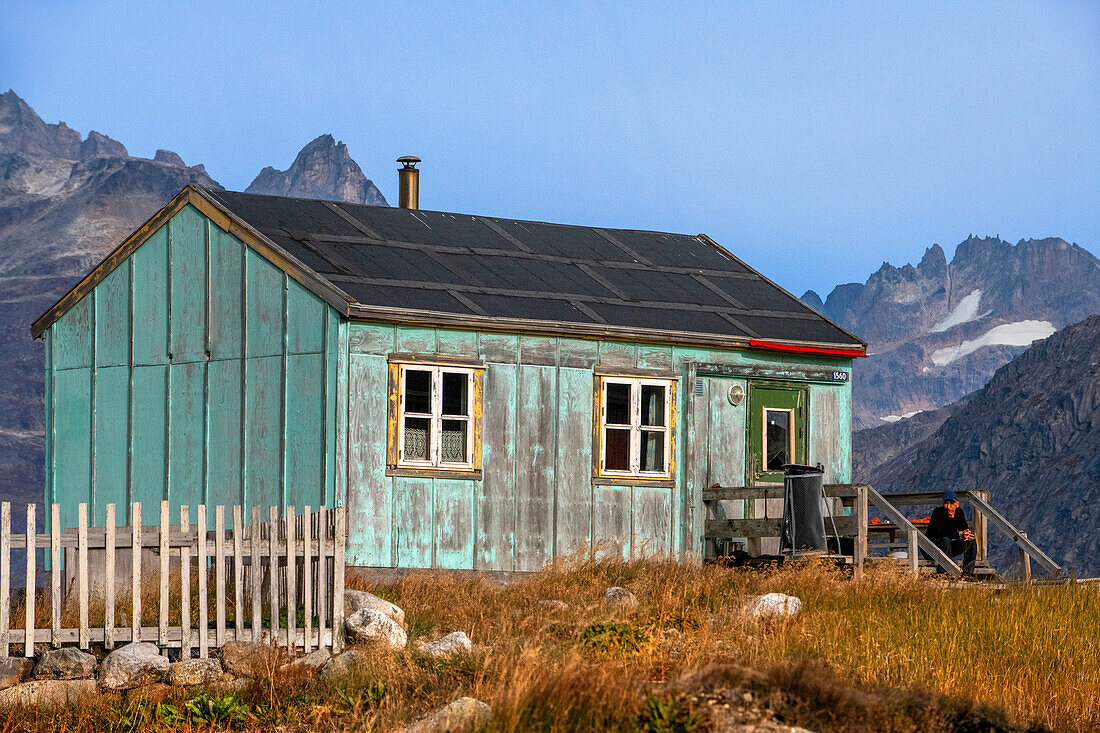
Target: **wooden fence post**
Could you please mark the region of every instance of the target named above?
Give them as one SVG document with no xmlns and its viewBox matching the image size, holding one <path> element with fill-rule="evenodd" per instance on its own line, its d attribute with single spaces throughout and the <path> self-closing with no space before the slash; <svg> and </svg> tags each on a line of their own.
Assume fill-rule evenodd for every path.
<svg viewBox="0 0 1100 733">
<path fill-rule="evenodd" d="M 907 530 L 907 555 L 910 572 L 916 577 L 919 576 L 919 555 L 917 534 L 918 530 L 914 527 Z"/>
<path fill-rule="evenodd" d="M 287 505 L 285 523 L 286 547 L 286 576 L 288 620 L 287 625 L 287 650 L 290 655 L 294 656 L 296 645 L 296 613 L 297 609 L 296 586 L 296 567 L 297 563 L 295 533 L 295 508 Z"/>
<path fill-rule="evenodd" d="M 186 546 L 180 548 L 181 613 L 181 658 L 190 659 L 192 645 L 190 625 L 191 621 L 190 548 Z M 189 505 L 180 505 L 180 533 L 190 536 Z"/>
<path fill-rule="evenodd" d="M 856 500 L 855 504 L 856 514 L 857 531 L 854 548 L 855 577 L 858 579 L 862 577 L 867 554 L 868 494 L 866 486 L 858 485 L 856 491 Z"/>
<path fill-rule="evenodd" d="M 251 635 L 251 640 L 257 642 L 261 640 L 262 620 L 262 596 L 261 592 L 262 580 L 262 571 L 260 558 L 261 538 L 261 531 L 259 507 L 253 506 L 251 510 L 251 523 L 249 528 L 250 540 L 250 563 L 252 620 Z"/>
<path fill-rule="evenodd" d="M 79 503 L 78 508 L 78 555 L 77 559 L 78 571 L 79 638 L 79 648 L 87 650 L 90 644 L 89 613 L 89 599 L 90 595 L 88 565 L 88 503 Z"/>
<path fill-rule="evenodd" d="M 304 634 L 303 653 L 308 654 L 311 649 L 311 637 L 313 606 L 311 577 L 312 527 L 311 507 L 307 504 L 303 509 L 301 520 L 303 532 L 303 601 L 305 610 L 304 617 Z"/>
<path fill-rule="evenodd" d="M 115 552 L 116 530 L 116 505 L 112 503 L 105 506 L 105 550 L 104 554 L 105 562 L 105 585 L 104 592 L 105 596 L 104 613 L 104 647 L 109 650 L 114 649 L 115 623 Z"/>
<path fill-rule="evenodd" d="M 344 595 L 345 573 L 344 561 L 345 551 L 345 524 L 344 507 L 339 506 L 334 509 L 334 546 L 333 555 L 334 559 L 333 596 L 333 631 L 332 648 L 335 653 L 344 649 Z"/>
<path fill-rule="evenodd" d="M 28 504 L 26 511 L 26 541 L 25 606 L 24 629 L 24 657 L 34 657 L 35 623 L 36 557 L 37 544 L 36 539 L 36 504 Z"/>
<path fill-rule="evenodd" d="M 1020 548 L 1019 552 L 1021 568 L 1021 579 L 1026 583 L 1030 583 L 1032 578 L 1030 562 L 1030 556 L 1024 548 Z M 1025 538 L 1027 537 L 1027 533 L 1021 532 L 1020 535 Z"/>
<path fill-rule="evenodd" d="M 234 624 L 235 630 L 234 639 L 240 641 L 244 641 L 243 596 L 244 592 L 243 561 L 242 557 L 243 543 L 243 533 L 242 510 L 241 505 L 234 505 L 233 510 L 234 584 L 234 603 L 235 615 Z"/>
<path fill-rule="evenodd" d="M 279 625 L 279 600 L 278 593 L 279 579 L 277 548 L 278 536 L 278 509 L 274 506 L 269 506 L 268 548 L 269 552 L 269 602 L 270 630 L 272 638 L 272 644 L 278 645 Z"/>
<path fill-rule="evenodd" d="M 141 566 L 142 533 L 141 529 L 142 515 L 140 502 L 133 502 L 131 512 L 131 610 L 132 614 L 131 623 L 131 643 L 141 642 L 141 588 L 140 584 Z"/>
<path fill-rule="evenodd" d="M 51 645 L 55 648 L 60 648 L 61 644 L 61 551 L 60 505 L 54 502 L 51 506 L 51 607 L 52 616 L 51 637 Z"/>
<path fill-rule="evenodd" d="M 225 553 L 225 521 L 223 505 L 216 505 L 215 510 L 215 583 L 216 609 L 215 607 L 216 622 L 215 643 L 217 647 L 221 647 L 225 642 L 226 632 L 225 586 L 226 582 Z"/>
<path fill-rule="evenodd" d="M 209 621 L 207 574 L 208 551 L 207 544 L 207 517 L 205 504 L 199 504 L 197 508 L 197 544 L 198 600 L 199 607 L 198 622 L 197 626 L 200 658 L 207 658 L 209 647 L 208 631 Z"/>
<path fill-rule="evenodd" d="M 0 657 L 7 657 L 9 649 L 10 569 L 10 546 L 11 542 L 10 531 L 11 508 L 10 502 L 1 502 L 0 507 Z"/>
<path fill-rule="evenodd" d="M 169 504 L 168 500 L 162 500 L 160 509 L 159 554 L 160 552 L 158 635 L 158 644 L 163 647 L 168 644 L 169 575 Z"/>
</svg>

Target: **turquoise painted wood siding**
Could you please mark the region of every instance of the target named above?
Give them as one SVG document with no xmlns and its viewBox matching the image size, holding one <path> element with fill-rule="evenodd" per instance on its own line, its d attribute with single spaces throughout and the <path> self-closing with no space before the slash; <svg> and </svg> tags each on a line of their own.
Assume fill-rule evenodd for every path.
<svg viewBox="0 0 1100 733">
<path fill-rule="evenodd" d="M 47 331 L 47 501 L 61 502 L 67 527 L 74 525 L 77 502 L 88 502 L 96 523 L 103 523 L 105 503 L 119 503 L 118 522 L 127 522 L 129 502 L 185 504 L 334 505 L 336 498 L 336 414 L 340 319 L 328 305 L 189 205 L 180 211 Z"/>
<path fill-rule="evenodd" d="M 746 405 L 732 406 L 725 391 L 737 378 L 704 374 L 689 385 L 694 363 L 768 368 L 775 379 L 799 369 L 850 369 L 848 360 L 717 349 L 702 349 L 352 322 L 345 324 L 347 348 L 340 369 L 348 388 L 339 397 L 338 484 L 345 494 L 349 520 L 348 561 L 354 565 L 533 571 L 549 561 L 592 546 L 625 556 L 702 552 L 702 509 L 698 491 L 713 482 L 742 485 L 745 475 Z M 475 357 L 485 363 L 482 436 L 482 479 L 389 476 L 386 471 L 388 358 L 389 353 Z M 673 487 L 604 485 L 592 479 L 594 369 L 662 369 L 678 375 L 675 479 Z M 813 384 L 810 405 L 811 435 L 810 460 L 826 464 L 828 481 L 850 480 L 850 384 Z M 727 516 L 741 516 L 739 506 Z"/>
</svg>

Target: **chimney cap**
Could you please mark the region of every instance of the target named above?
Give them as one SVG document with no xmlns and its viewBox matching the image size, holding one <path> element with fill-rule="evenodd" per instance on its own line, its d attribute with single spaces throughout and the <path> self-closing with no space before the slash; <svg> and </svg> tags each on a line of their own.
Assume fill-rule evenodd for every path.
<svg viewBox="0 0 1100 733">
<path fill-rule="evenodd" d="M 414 168 L 417 163 L 421 162 L 421 159 L 415 156 L 402 156 L 397 159 L 397 162 L 402 163 L 405 168 L 409 169 Z"/>
</svg>

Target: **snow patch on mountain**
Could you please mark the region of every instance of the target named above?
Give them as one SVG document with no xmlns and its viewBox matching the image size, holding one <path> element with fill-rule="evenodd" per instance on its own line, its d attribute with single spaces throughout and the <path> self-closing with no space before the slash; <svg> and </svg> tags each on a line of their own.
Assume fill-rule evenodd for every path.
<svg viewBox="0 0 1100 733">
<path fill-rule="evenodd" d="M 994 345 L 1021 346 L 1029 346 L 1033 341 L 1046 338 L 1053 334 L 1056 330 L 1050 321 L 1027 320 L 996 326 L 977 338 L 965 341 L 957 346 L 941 348 L 932 353 L 931 358 L 935 366 L 944 366 L 981 348 Z"/>
<path fill-rule="evenodd" d="M 924 411 L 922 410 L 915 410 L 899 415 L 888 415 L 881 418 L 884 422 L 893 423 L 904 419 L 908 419 Z"/>
<path fill-rule="evenodd" d="M 982 292 L 980 289 L 975 289 L 955 306 L 945 318 L 931 328 L 932 333 L 945 331 L 957 325 L 974 320 L 978 314 Z"/>
</svg>

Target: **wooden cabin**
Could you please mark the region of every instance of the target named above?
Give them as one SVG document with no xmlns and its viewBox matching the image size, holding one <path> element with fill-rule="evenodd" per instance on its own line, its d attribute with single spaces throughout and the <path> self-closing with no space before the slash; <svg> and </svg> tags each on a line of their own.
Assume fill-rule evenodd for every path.
<svg viewBox="0 0 1100 733">
<path fill-rule="evenodd" d="M 850 482 L 851 364 L 867 347 L 706 237 L 529 222 L 489 217 L 234 193 L 187 186 L 35 323 L 31 333 L 46 342 L 46 502 L 60 502 L 65 526 L 75 525 L 77 503 L 88 502 L 92 525 L 103 525 L 105 504 L 118 503 L 120 524 L 130 502 L 223 505 L 319 505 L 347 507 L 347 562 L 362 566 L 532 571 L 579 548 L 596 546 L 628 556 L 671 553 L 699 558 L 703 543 L 703 488 L 781 482 L 784 462 L 823 464 L 827 483 Z M 727 517 L 776 516 L 777 507 L 751 500 L 726 504 Z"/>
</svg>

